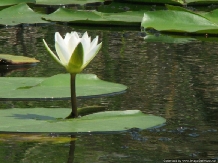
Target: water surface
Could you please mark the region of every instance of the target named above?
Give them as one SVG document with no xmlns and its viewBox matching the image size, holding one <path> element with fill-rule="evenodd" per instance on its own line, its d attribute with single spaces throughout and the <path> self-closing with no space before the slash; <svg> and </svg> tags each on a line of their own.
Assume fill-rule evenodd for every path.
<svg viewBox="0 0 218 163">
<path fill-rule="evenodd" d="M 30 57 L 34 57 L 41 61 L 36 66 L 25 70 L 21 69 L 5 72 L 1 72 L 1 76 L 22 77 L 46 77 L 65 72 L 66 71 L 51 59 L 43 45 L 42 40 L 44 38 L 52 49 L 54 49 L 54 34 L 57 30 L 62 34 L 75 30 L 82 33 L 86 31 L 94 38 L 97 34 L 104 45 L 99 53 L 83 72 L 96 74 L 101 79 L 108 81 L 115 82 L 127 85 L 128 89 L 126 93 L 112 97 L 93 99 L 79 99 L 79 106 L 85 106 L 94 104 L 107 106 L 107 110 L 125 110 L 138 109 L 147 114 L 165 117 L 168 122 L 162 127 L 143 131 L 133 130 L 126 133 L 106 134 L 98 134 L 76 135 L 76 141 L 66 142 L 56 144 L 46 141 L 41 142 L 27 141 L 18 141 L 19 138 L 13 139 L 0 139 L 0 162 L 11 163 L 63 163 L 67 162 L 82 163 L 92 163 L 161 162 L 165 159 L 203 159 L 218 158 L 218 63 L 218 42 L 199 41 L 183 44 L 148 43 L 143 40 L 140 29 L 127 29 L 123 30 L 109 29 L 92 29 L 66 25 L 53 25 L 46 26 L 20 26 L 16 27 L 0 28 L 0 53 L 22 55 Z M 70 101 L 40 101 L 18 102 L 8 101 L 0 103 L 1 108 L 26 107 L 70 107 Z"/>
</svg>

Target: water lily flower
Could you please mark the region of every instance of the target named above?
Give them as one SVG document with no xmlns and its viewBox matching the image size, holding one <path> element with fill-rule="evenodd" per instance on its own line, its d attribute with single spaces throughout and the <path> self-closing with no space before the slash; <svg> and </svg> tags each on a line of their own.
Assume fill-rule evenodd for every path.
<svg viewBox="0 0 218 163">
<path fill-rule="evenodd" d="M 43 40 L 44 44 L 48 51 L 51 55 L 60 65 L 64 66 L 69 73 L 74 74 L 81 72 L 96 55 L 99 51 L 102 45 L 102 43 L 98 43 L 98 35 L 91 43 L 91 37 L 88 36 L 87 32 L 84 33 L 82 37 L 79 37 L 78 33 L 76 32 L 67 33 L 65 37 L 63 39 L 62 36 L 58 33 L 60 32 L 56 32 L 55 35 L 55 47 L 57 55 L 54 54 L 48 46 L 44 39 Z"/>
</svg>

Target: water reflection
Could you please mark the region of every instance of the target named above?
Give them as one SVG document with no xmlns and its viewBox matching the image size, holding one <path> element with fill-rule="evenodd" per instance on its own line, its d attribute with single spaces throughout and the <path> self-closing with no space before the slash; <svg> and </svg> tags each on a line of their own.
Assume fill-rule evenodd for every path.
<svg viewBox="0 0 218 163">
<path fill-rule="evenodd" d="M 139 132 L 122 134 L 94 135 L 81 135 L 77 137 L 76 146 L 74 151 L 74 143 L 52 144 L 27 143 L 19 144 L 15 142 L 0 143 L 0 160 L 4 160 L 7 153 L 11 153 L 9 161 L 21 160 L 25 157 L 31 157 L 31 160 L 39 160 L 39 162 L 66 162 L 67 159 L 77 162 L 111 162 L 159 162 L 167 158 L 218 158 L 218 152 L 217 140 L 218 134 L 218 104 L 218 77 L 218 42 L 213 42 L 201 41 L 185 44 L 177 44 L 151 43 L 145 42 L 139 34 L 139 30 L 120 31 L 112 30 L 88 30 L 92 37 L 98 34 L 103 44 L 102 50 L 85 70 L 84 73 L 94 73 L 100 78 L 104 80 L 121 83 L 128 86 L 128 91 L 124 94 L 108 98 L 96 99 L 79 100 L 80 105 L 87 106 L 102 102 L 107 103 L 108 110 L 116 110 L 139 109 L 146 113 L 161 116 L 167 119 L 167 124 L 159 129 L 149 130 Z M 7 30 L 1 27 L 0 49 L 2 53 L 24 54 L 25 56 L 34 57 L 41 61 L 37 66 L 22 72 L 12 72 L 6 76 L 51 76 L 56 74 L 66 72 L 63 68 L 51 61 L 42 43 L 42 38 L 46 37 L 48 41 L 49 46 L 54 49 L 54 44 L 53 36 L 55 31 L 65 33 L 75 29 L 74 27 L 66 26 L 53 25 L 48 28 L 38 27 L 17 27 Z M 56 107 L 68 106 L 70 103 L 62 102 L 11 102 L 14 107 L 33 107 L 37 106 Z M 74 157 L 69 157 L 69 146 L 73 146 L 70 153 L 74 153 Z M 84 33 L 87 29 L 77 29 L 77 31 Z M 2 109 L 9 105 L 1 104 Z M 14 38 L 14 32 L 20 36 Z"/>
<path fill-rule="evenodd" d="M 76 141 L 74 140 L 72 141 L 70 141 L 70 146 L 69 155 L 67 163 L 74 163 L 74 161 L 75 155 L 74 157 L 76 146 Z M 71 135 L 71 138 L 75 139 L 76 137 L 77 136 Z"/>
<path fill-rule="evenodd" d="M 13 66 L 15 67 L 11 66 L 9 66 L 5 65 L 7 66 L 3 65 L 4 66 L 0 65 L 0 77 L 3 77 L 9 75 L 11 73 L 21 71 L 25 71 L 31 68 L 32 66 L 33 68 L 33 65 L 29 65 L 19 66 Z"/>
</svg>

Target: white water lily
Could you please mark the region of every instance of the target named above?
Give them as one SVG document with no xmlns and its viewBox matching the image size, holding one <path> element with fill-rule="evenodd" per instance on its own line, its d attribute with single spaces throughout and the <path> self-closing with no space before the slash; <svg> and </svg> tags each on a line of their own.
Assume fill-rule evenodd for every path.
<svg viewBox="0 0 218 163">
<path fill-rule="evenodd" d="M 63 40 L 62 36 L 58 33 L 60 32 L 56 32 L 55 35 L 55 47 L 57 55 L 54 54 L 48 46 L 44 39 L 43 40 L 44 44 L 48 51 L 51 55 L 60 65 L 64 66 L 69 73 L 77 73 L 81 72 L 96 55 L 99 51 L 102 45 L 102 43 L 98 43 L 98 35 L 91 43 L 91 39 L 88 35 L 86 31 L 81 38 L 76 32 L 67 33 Z"/>
</svg>

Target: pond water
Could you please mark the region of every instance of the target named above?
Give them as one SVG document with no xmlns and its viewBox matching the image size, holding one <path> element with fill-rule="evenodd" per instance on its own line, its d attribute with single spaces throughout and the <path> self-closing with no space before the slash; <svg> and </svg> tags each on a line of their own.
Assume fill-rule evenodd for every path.
<svg viewBox="0 0 218 163">
<path fill-rule="evenodd" d="M 99 53 L 83 72 L 96 74 L 101 79 L 126 85 L 128 89 L 126 93 L 116 96 L 91 99 L 79 99 L 79 106 L 98 105 L 107 106 L 107 110 L 124 110 L 139 109 L 145 113 L 163 117 L 167 120 L 166 124 L 161 127 L 140 131 L 136 130 L 132 130 L 128 132 L 118 133 L 81 134 L 76 135 L 76 141 L 65 141 L 61 143 L 52 143 L 49 141 L 27 141 L 19 135 L 15 138 L 5 139 L 0 138 L 0 162 L 9 163 L 82 163 L 120 163 L 135 162 L 139 163 L 144 162 L 162 162 L 166 159 L 205 159 L 218 158 L 218 42 L 199 41 L 183 44 L 149 43 L 144 41 L 139 28 L 131 29 L 126 28 L 118 29 L 113 27 L 104 29 L 84 27 L 65 25 L 53 25 L 44 26 L 21 26 L 4 28 L 0 28 L 0 53 L 23 55 L 30 57 L 34 57 L 41 61 L 37 65 L 28 69 L 19 69 L 5 72 L 1 72 L 1 76 L 32 77 L 51 76 L 60 73 L 65 73 L 65 70 L 53 61 L 48 54 L 42 42 L 43 37 L 52 49 L 54 49 L 54 34 L 57 30 L 62 34 L 75 30 L 82 33 L 86 31 L 94 38 L 97 34 L 104 45 Z M 2 101 L 0 104 L 1 108 L 50 107 L 70 107 L 70 101 L 15 101 Z M 51 134 L 50 137 L 55 137 L 60 135 Z M 70 135 L 65 135 L 65 137 L 70 137 Z"/>
</svg>

